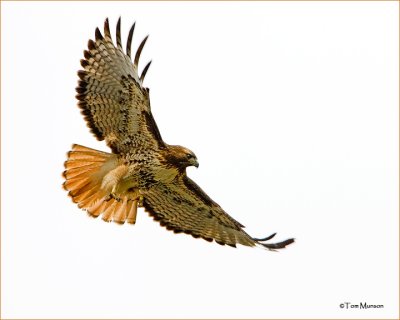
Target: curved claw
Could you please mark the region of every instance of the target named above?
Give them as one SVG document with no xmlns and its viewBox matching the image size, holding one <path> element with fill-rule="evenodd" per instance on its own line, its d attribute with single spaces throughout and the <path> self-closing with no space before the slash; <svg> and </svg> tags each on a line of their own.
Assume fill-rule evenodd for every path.
<svg viewBox="0 0 400 320">
<path fill-rule="evenodd" d="M 114 192 L 111 192 L 105 199 L 105 201 L 111 201 L 109 200 L 113 199 L 119 202 L 121 201 L 121 198 L 117 196 Z"/>
<path fill-rule="evenodd" d="M 144 198 L 141 194 L 136 201 L 138 201 L 138 207 L 143 207 L 143 204 Z"/>
</svg>

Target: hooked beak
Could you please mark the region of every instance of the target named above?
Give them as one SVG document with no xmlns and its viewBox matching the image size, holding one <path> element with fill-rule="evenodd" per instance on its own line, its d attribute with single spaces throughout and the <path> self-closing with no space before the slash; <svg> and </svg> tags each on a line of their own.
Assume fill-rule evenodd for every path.
<svg viewBox="0 0 400 320">
<path fill-rule="evenodd" d="M 196 159 L 193 164 L 193 167 L 194 165 L 197 169 L 199 166 L 199 162 L 196 160 L 198 159 Z"/>
</svg>

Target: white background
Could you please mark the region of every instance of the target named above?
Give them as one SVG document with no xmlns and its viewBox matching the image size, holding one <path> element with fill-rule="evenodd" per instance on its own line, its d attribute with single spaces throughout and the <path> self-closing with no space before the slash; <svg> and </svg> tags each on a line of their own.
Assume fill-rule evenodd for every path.
<svg viewBox="0 0 400 320">
<path fill-rule="evenodd" d="M 2 2 L 2 248 L 2 318 L 161 318 L 327 318 L 398 318 L 398 243 L 399 239 L 398 200 L 398 2 L 245 2 L 215 3 L 206 2 L 174 3 L 102 2 L 18 3 Z M 150 87 L 153 113 L 165 141 L 189 147 L 197 154 L 201 168 L 189 170 L 189 175 L 235 218 L 244 224 L 251 235 L 258 237 L 278 232 L 277 241 L 295 236 L 297 243 L 278 253 L 242 247 L 235 249 L 167 232 L 140 210 L 136 226 L 108 224 L 89 218 L 70 199 L 61 187 L 64 156 L 73 142 L 107 151 L 105 144 L 96 140 L 86 127 L 74 98 L 80 59 L 87 42 L 108 15 L 112 27 L 121 14 L 124 40 L 132 21 L 137 20 L 134 47 L 147 33 L 151 36 L 142 54 L 142 68 L 149 59 L 154 59 L 145 82 Z M 342 302 L 384 304 L 384 309 L 354 310 L 339 309 Z"/>
</svg>

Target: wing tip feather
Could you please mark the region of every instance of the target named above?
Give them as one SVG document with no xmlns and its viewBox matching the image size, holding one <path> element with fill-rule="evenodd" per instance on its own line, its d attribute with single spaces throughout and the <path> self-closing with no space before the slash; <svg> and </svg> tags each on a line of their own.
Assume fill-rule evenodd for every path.
<svg viewBox="0 0 400 320">
<path fill-rule="evenodd" d="M 89 50 L 95 50 L 96 48 L 95 42 L 91 39 L 89 39 L 88 42 L 87 46 Z"/>
<path fill-rule="evenodd" d="M 97 27 L 95 30 L 95 37 L 96 41 L 100 41 L 104 40 L 104 38 L 102 34 L 101 33 L 100 29 Z"/>
<path fill-rule="evenodd" d="M 272 251 L 276 251 L 279 249 L 283 249 L 287 247 L 289 245 L 295 242 L 295 238 L 291 238 L 280 242 L 274 243 L 263 243 L 259 241 L 256 241 L 257 244 L 263 246 L 263 247 Z"/>
<path fill-rule="evenodd" d="M 129 58 L 131 58 L 131 47 L 133 35 L 136 24 L 136 22 L 134 22 L 131 27 L 129 31 L 126 46 L 126 53 Z"/>
<path fill-rule="evenodd" d="M 152 62 L 152 60 L 150 60 L 146 65 L 143 70 L 140 77 L 140 81 L 143 83 L 145 77 L 150 66 Z"/>
<path fill-rule="evenodd" d="M 92 57 L 91 53 L 87 50 L 84 50 L 83 53 L 86 60 L 89 60 L 91 57 L 92 59 Z"/>
<path fill-rule="evenodd" d="M 82 80 L 84 80 L 87 74 L 87 72 L 83 70 L 78 70 L 77 73 L 78 77 Z"/>
<path fill-rule="evenodd" d="M 89 62 L 87 60 L 83 59 L 82 60 L 81 58 L 80 63 L 83 68 L 87 68 L 85 67 L 89 66 Z"/>
<path fill-rule="evenodd" d="M 112 40 L 111 35 L 109 23 L 109 21 L 108 17 L 107 17 L 104 22 L 104 33 L 105 37 L 111 40 Z"/>
<path fill-rule="evenodd" d="M 116 27 L 116 38 L 117 46 L 122 52 L 123 48 L 122 50 L 121 32 L 121 16 L 119 16 Z"/>
<path fill-rule="evenodd" d="M 134 60 L 134 65 L 137 69 L 139 61 L 141 53 L 144 47 L 144 46 L 146 43 L 149 36 L 148 34 L 142 41 L 139 46 L 136 52 Z"/>
</svg>

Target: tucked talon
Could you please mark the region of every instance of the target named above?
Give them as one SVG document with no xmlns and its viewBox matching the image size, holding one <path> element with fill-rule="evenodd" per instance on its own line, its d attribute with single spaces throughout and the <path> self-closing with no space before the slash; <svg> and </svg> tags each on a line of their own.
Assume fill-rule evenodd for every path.
<svg viewBox="0 0 400 320">
<path fill-rule="evenodd" d="M 105 201 L 111 201 L 109 200 L 113 199 L 119 202 L 120 200 L 121 202 L 121 198 L 116 195 L 117 194 L 111 193 L 105 198 Z"/>
<path fill-rule="evenodd" d="M 143 207 L 143 202 L 144 198 L 141 194 L 138 198 L 138 207 Z"/>
</svg>

